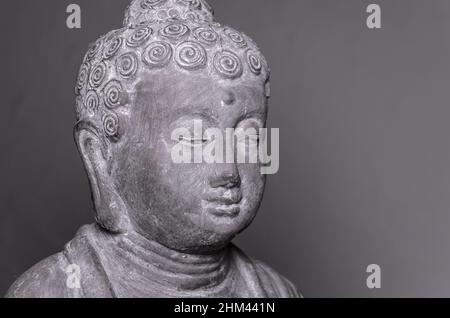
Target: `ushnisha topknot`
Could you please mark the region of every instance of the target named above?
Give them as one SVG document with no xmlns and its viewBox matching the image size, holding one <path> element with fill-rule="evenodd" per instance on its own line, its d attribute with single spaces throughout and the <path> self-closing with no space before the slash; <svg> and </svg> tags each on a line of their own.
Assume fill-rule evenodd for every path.
<svg viewBox="0 0 450 318">
<path fill-rule="evenodd" d="M 125 15 L 124 26 L 127 27 L 133 27 L 138 25 L 159 22 L 163 22 L 173 18 L 192 20 L 199 22 L 213 22 L 214 19 L 212 7 L 204 0 L 133 0 L 129 7 L 128 7 Z"/>
<path fill-rule="evenodd" d="M 126 116 L 128 111 L 134 103 L 133 98 L 137 80 L 144 76 L 148 78 L 159 72 L 166 72 L 175 69 L 185 72 L 204 72 L 220 81 L 242 80 L 246 81 L 255 80 L 265 85 L 267 98 L 270 94 L 269 83 L 269 69 L 266 61 L 257 46 L 248 36 L 234 29 L 220 24 L 214 21 L 212 8 L 203 0 L 133 0 L 127 9 L 123 28 L 112 31 L 98 39 L 90 48 L 86 54 L 79 72 L 76 88 L 76 114 L 78 123 L 88 123 L 113 142 L 119 140 L 121 134 L 119 127 L 121 116 Z"/>
</svg>

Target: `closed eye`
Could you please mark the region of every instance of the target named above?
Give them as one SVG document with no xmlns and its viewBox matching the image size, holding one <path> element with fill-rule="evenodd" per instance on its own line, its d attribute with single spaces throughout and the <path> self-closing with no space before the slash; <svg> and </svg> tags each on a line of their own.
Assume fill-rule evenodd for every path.
<svg viewBox="0 0 450 318">
<path fill-rule="evenodd" d="M 209 141 L 208 139 L 202 138 L 187 138 L 183 136 L 180 136 L 179 139 L 180 142 L 185 145 L 190 146 L 194 146 L 201 145 Z"/>
</svg>

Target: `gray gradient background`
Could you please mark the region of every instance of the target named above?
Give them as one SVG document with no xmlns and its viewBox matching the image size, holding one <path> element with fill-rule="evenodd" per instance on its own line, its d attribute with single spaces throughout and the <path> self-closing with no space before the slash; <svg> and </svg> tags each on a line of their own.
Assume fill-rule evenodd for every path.
<svg viewBox="0 0 450 318">
<path fill-rule="evenodd" d="M 294 282 L 306 297 L 389 297 L 450 296 L 450 103 L 450 0 L 420 0 L 372 1 L 382 5 L 383 30 L 368 30 L 365 25 L 367 0 L 208 0 L 215 8 L 218 20 L 242 30 L 254 38 L 267 56 L 273 71 L 270 126 L 281 128 L 281 171 L 270 179 L 260 214 L 250 229 L 237 240 L 247 253 L 267 262 Z M 77 71 L 89 43 L 112 28 L 120 26 L 128 0 L 20 0 L 2 2 L 0 13 L 1 60 L 0 93 L 0 294 L 4 293 L 17 276 L 38 261 L 62 249 L 80 226 L 94 221 L 88 185 L 72 136 L 74 98 L 73 93 Z M 65 6 L 74 2 L 82 6 L 82 30 L 68 30 L 65 25 Z M 373 262 L 382 266 L 382 289 L 374 291 L 366 288 L 366 266 Z"/>
</svg>

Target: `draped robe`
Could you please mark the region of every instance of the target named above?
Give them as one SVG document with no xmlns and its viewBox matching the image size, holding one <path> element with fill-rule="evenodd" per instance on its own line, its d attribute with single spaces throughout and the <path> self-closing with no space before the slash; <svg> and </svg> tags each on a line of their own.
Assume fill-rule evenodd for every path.
<svg viewBox="0 0 450 318">
<path fill-rule="evenodd" d="M 68 243 L 62 252 L 52 256 L 35 265 L 16 281 L 7 293 L 7 297 L 72 298 L 115 298 L 126 297 L 164 298 L 185 297 L 190 298 L 211 297 L 220 298 L 224 297 L 239 298 L 294 298 L 299 296 L 295 288 L 290 282 L 263 263 L 248 257 L 231 242 L 221 253 L 209 256 L 198 256 L 176 252 L 148 240 L 135 233 L 113 234 L 102 229 L 96 224 L 81 227 L 73 240 Z M 73 278 L 79 279 L 79 284 L 73 284 Z M 80 271 L 73 272 L 74 264 Z"/>
</svg>

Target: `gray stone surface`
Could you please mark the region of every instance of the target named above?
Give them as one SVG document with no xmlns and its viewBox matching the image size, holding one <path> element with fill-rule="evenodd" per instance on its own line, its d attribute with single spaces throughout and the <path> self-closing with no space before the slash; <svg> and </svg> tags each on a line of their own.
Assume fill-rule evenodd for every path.
<svg viewBox="0 0 450 318">
<path fill-rule="evenodd" d="M 211 8 L 204 0 L 134 0 L 128 8 L 123 28 L 109 32 L 93 44 L 87 53 L 81 67 L 76 88 L 76 117 L 75 138 L 89 178 L 96 214 L 96 224 L 83 227 L 63 251 L 37 264 L 19 278 L 9 290 L 7 297 L 298 297 L 292 284 L 267 266 L 246 256 L 229 242 L 252 222 L 261 202 L 265 185 L 265 176 L 261 174 L 259 164 L 175 164 L 171 158 L 172 129 L 186 126 L 197 117 L 222 130 L 249 125 L 265 127 L 269 94 L 269 69 L 265 60 L 254 42 L 244 34 L 214 21 Z M 67 269 L 72 263 L 80 267 L 81 288 L 69 287 Z"/>
</svg>

